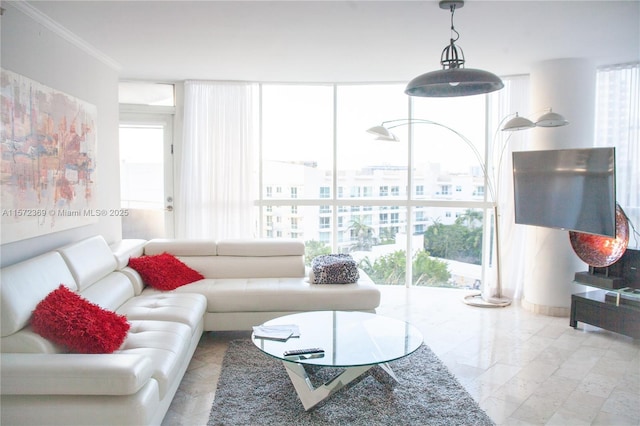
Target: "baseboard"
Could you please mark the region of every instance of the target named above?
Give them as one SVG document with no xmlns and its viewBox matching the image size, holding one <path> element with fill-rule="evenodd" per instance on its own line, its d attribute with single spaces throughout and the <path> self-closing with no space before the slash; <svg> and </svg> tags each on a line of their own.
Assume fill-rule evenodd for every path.
<svg viewBox="0 0 640 426">
<path fill-rule="evenodd" d="M 556 307 L 536 304 L 528 301 L 522 298 L 521 302 L 521 306 L 526 310 L 534 313 L 548 316 L 559 317 L 570 317 L 570 307 Z"/>
</svg>

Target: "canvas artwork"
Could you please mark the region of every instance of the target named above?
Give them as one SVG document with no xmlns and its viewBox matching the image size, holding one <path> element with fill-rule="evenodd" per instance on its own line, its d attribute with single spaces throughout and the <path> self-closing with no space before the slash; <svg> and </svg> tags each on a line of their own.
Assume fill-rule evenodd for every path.
<svg viewBox="0 0 640 426">
<path fill-rule="evenodd" d="M 99 216 L 94 204 L 97 135 L 96 137 L 97 108 L 91 104 L 10 71 L 1 69 L 1 104 L 2 110 L 0 184 L 1 243 L 6 243 L 86 225 L 96 222 Z"/>
</svg>

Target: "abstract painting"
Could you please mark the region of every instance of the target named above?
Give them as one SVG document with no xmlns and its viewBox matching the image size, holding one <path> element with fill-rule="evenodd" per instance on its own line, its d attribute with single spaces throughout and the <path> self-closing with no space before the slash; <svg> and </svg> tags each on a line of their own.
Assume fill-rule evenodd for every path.
<svg viewBox="0 0 640 426">
<path fill-rule="evenodd" d="M 1 243 L 7 243 L 95 223 L 99 217 L 94 202 L 96 187 L 95 177 L 97 137 L 96 132 L 97 110 L 94 105 L 10 71 L 1 69 L 1 112 L 2 116 L 1 141 L 0 185 Z"/>
</svg>

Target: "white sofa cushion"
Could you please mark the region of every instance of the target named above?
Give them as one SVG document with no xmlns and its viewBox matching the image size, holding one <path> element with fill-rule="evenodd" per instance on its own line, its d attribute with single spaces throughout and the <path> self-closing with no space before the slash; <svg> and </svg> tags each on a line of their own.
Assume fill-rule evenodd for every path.
<svg viewBox="0 0 640 426">
<path fill-rule="evenodd" d="M 380 293 L 373 282 L 367 278 L 353 284 L 331 284 L 321 285 L 311 284 L 304 278 L 270 278 L 206 279 L 186 285 L 172 291 L 171 293 L 193 292 L 205 295 L 207 299 L 207 312 L 223 313 L 228 312 L 271 312 L 275 311 L 290 312 L 321 310 L 373 310 L 380 304 Z M 148 287 L 142 294 L 153 294 L 159 292 Z"/>
<path fill-rule="evenodd" d="M 54 290 L 63 284 L 73 291 L 77 290 L 76 282 L 61 255 L 55 252 L 50 252 L 37 257 L 3 268 L 0 280 L 1 331 L 3 337 L 8 336 L 27 326 L 30 320 L 32 312 L 38 303 Z"/>
<path fill-rule="evenodd" d="M 57 250 L 63 257 L 67 263 L 72 273 L 81 292 L 116 269 L 117 263 L 112 251 L 102 236 L 94 236 L 61 248 Z"/>
<path fill-rule="evenodd" d="M 231 239 L 215 242 L 211 240 L 180 240 L 154 239 L 146 243 L 144 251 L 147 256 L 166 252 L 174 255 L 191 268 L 199 272 L 207 278 L 230 278 L 301 277 L 305 276 L 304 257 L 305 248 L 303 242 L 291 239 Z"/>
<path fill-rule="evenodd" d="M 189 352 L 193 330 L 185 324 L 160 321 L 133 320 L 128 335 L 122 346 L 116 353 L 144 355 L 151 360 L 153 370 L 152 377 L 158 382 L 160 398 L 164 398 L 172 383 L 179 381 L 182 373 L 180 368 L 183 362 L 191 356 Z"/>
<path fill-rule="evenodd" d="M 2 337 L 0 345 L 3 353 L 40 353 L 44 354 L 65 353 L 69 351 L 62 346 L 57 345 L 34 331 L 31 326 L 27 326 L 19 331 L 6 337 Z"/>
<path fill-rule="evenodd" d="M 120 306 L 129 300 L 134 296 L 134 290 L 131 282 L 126 275 L 120 272 L 111 272 L 81 292 L 81 296 L 105 309 L 113 311 L 117 310 Z"/>
<path fill-rule="evenodd" d="M 126 426 L 159 425 L 162 421 L 169 401 L 160 401 L 157 382 L 152 379 L 147 381 L 144 387 L 133 395 L 2 395 L 2 424 L 13 425 L 59 425 Z"/>
<path fill-rule="evenodd" d="M 161 254 L 165 252 L 171 253 L 175 255 L 188 256 L 213 256 L 217 255 L 217 246 L 215 241 L 202 239 L 203 240 L 193 239 L 186 240 L 180 239 L 152 239 L 145 244 L 144 251 L 144 255 L 152 255 Z"/>
<path fill-rule="evenodd" d="M 145 356 L 129 354 L 3 354 L 2 359 L 4 370 L 2 377 L 2 396 L 11 394 L 38 395 L 129 395 L 138 392 L 152 376 L 153 370 L 151 359 Z"/>
<path fill-rule="evenodd" d="M 305 247 L 303 242 L 295 239 L 255 239 L 249 240 L 235 239 L 217 241 L 217 252 L 218 256 L 248 256 L 252 257 L 256 256 L 260 257 L 283 256 L 300 256 L 305 254 Z"/>
<path fill-rule="evenodd" d="M 125 267 L 119 271 L 127 277 L 131 283 L 133 287 L 135 295 L 140 295 L 146 286 L 141 277 L 139 273 L 130 267 Z"/>
<path fill-rule="evenodd" d="M 138 257 L 144 254 L 144 245 L 146 244 L 146 240 L 138 239 L 125 239 L 111 245 L 110 248 L 117 262 L 117 269 L 122 269 L 127 266 L 130 257 Z"/>
<path fill-rule="evenodd" d="M 199 272 L 207 278 L 213 278 L 217 279 L 226 278 L 246 278 L 250 277 L 259 278 L 292 277 L 304 277 L 305 273 L 305 269 L 302 256 L 272 256 L 270 257 L 262 256 L 178 256 L 179 259 L 191 268 Z"/>
<path fill-rule="evenodd" d="M 203 320 L 204 313 L 206 309 L 207 300 L 203 295 L 187 293 L 182 294 L 164 293 L 147 294 L 130 299 L 117 310 L 118 314 L 124 315 L 130 320 L 155 320 L 179 322 L 187 325 L 193 330 L 197 330 Z"/>
</svg>

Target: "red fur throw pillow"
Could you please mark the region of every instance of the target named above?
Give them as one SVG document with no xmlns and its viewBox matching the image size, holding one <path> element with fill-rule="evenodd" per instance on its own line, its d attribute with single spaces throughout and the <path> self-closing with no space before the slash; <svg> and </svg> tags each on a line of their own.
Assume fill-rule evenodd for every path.
<svg viewBox="0 0 640 426">
<path fill-rule="evenodd" d="M 126 338 L 130 325 L 125 317 L 104 309 L 99 306 L 88 301 L 61 284 L 58 289 L 54 290 L 38 304 L 33 312 L 31 323 L 34 331 L 57 344 L 65 346 L 72 352 L 89 354 L 96 353 L 112 353 L 120 347 Z"/>
<path fill-rule="evenodd" d="M 203 275 L 187 266 L 173 255 L 166 253 L 155 255 L 143 256 L 136 258 L 130 258 L 128 265 L 139 273 L 146 284 L 159 290 L 172 290 L 179 287 L 204 278 Z"/>
</svg>

